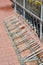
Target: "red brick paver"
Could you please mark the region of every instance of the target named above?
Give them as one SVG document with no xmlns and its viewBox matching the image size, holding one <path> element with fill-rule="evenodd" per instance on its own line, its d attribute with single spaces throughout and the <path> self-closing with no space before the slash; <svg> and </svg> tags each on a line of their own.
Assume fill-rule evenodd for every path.
<svg viewBox="0 0 43 65">
<path fill-rule="evenodd" d="M 9 38 L 5 29 L 5 27 L 3 23 L 4 19 L 4 18 L 8 16 L 14 12 L 12 8 L 11 9 L 11 5 L 12 3 L 8 0 L 0 0 L 0 65 L 20 65 L 18 59 L 14 50 L 11 44 L 11 42 Z"/>
<path fill-rule="evenodd" d="M 8 0 L 0 0 L 0 65 L 20 65 L 20 64 L 16 55 L 14 48 L 12 47 L 11 40 L 10 40 L 5 27 L 4 24 L 4 19 L 7 17 L 12 15 L 12 14 L 16 15 L 14 13 L 16 12 L 12 9 L 11 5 L 13 4 Z M 38 45 L 38 42 L 42 49 L 42 47 L 43 47 L 40 41 L 35 33 L 30 27 L 31 26 L 28 26 L 28 24 L 26 24 L 27 26 L 28 27 L 29 27 L 29 31 L 28 31 L 30 34 L 31 31 L 35 34 L 31 34 L 32 35 L 28 37 L 30 38 L 31 37 L 35 39 Z M 23 57 L 27 55 L 29 55 L 30 51 L 27 49 L 26 51 L 22 52 L 21 56 Z M 23 47 L 23 43 L 22 45 L 19 45 L 18 47 L 21 51 L 21 47 Z M 31 62 L 26 62 L 26 65 L 29 65 L 27 64 L 31 65 Z M 35 64 L 32 60 L 32 65 L 33 63 L 34 65 L 38 62 L 35 61 Z M 11 31 L 13 28 L 13 26 L 11 26 L 10 29 Z M 24 27 L 25 29 L 25 25 L 22 29 L 21 27 L 21 31 Z M 12 25 L 8 22 L 6 22 L 10 24 L 8 25 Z M 38 56 L 40 59 L 40 54 Z M 27 32 L 24 34 L 28 34 Z M 20 37 L 18 40 L 18 42 L 20 38 L 21 39 Z M 15 31 L 14 29 L 13 33 Z M 18 15 L 18 14 L 17 13 L 17 15 Z M 21 18 L 22 20 L 22 17 Z M 19 19 L 20 19 L 20 18 L 19 17 Z M 21 24 L 21 23 L 20 22 L 20 24 Z M 25 44 L 24 45 L 25 47 Z M 25 53 L 25 54 L 24 55 L 24 53 Z"/>
</svg>

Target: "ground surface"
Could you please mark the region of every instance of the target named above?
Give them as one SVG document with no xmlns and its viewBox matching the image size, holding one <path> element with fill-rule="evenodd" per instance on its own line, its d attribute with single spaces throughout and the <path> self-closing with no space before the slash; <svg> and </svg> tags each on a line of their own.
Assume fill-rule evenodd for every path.
<svg viewBox="0 0 43 65">
<path fill-rule="evenodd" d="M 12 13 L 13 13 L 13 9 L 11 8 L 12 2 L 11 4 L 10 0 L 0 0 L 0 65 L 19 65 L 19 60 L 18 62 L 16 54 L 11 44 L 11 42 L 9 38 L 5 29 L 5 27 L 3 23 L 4 18 L 8 16 Z"/>
<path fill-rule="evenodd" d="M 11 5 L 13 4 L 9 1 L 11 0 L 0 0 L 0 65 L 20 65 L 19 61 L 18 60 L 17 56 L 13 47 L 12 48 L 11 40 L 9 38 L 8 34 L 7 34 L 5 26 L 3 22 L 4 22 L 4 19 L 8 16 L 9 16 L 14 13 L 14 9 L 12 9 Z M 35 37 L 36 41 L 38 39 L 39 40 L 36 36 L 33 35 L 33 37 Z M 37 39 L 36 40 L 36 38 L 37 38 Z M 38 40 L 38 42 L 39 42 L 39 41 Z M 42 45 L 42 47 L 43 47 L 43 46 Z"/>
</svg>

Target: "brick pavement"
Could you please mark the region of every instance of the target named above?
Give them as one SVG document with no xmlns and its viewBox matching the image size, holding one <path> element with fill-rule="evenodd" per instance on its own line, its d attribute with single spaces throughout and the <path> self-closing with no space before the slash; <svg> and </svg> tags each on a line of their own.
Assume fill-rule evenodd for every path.
<svg viewBox="0 0 43 65">
<path fill-rule="evenodd" d="M 16 12 L 12 9 L 11 5 L 13 4 L 8 0 L 0 0 L 0 65 L 20 65 L 20 63 L 17 56 L 13 47 L 10 39 L 7 33 L 4 23 L 4 21 L 6 17 L 10 16 Z M 33 33 L 32 36 L 36 41 L 37 38 L 37 42 L 41 45 L 41 47 L 42 49 L 43 45 L 40 44 L 41 43 L 36 34 L 34 35 Z M 25 53 L 27 53 L 28 56 L 28 49 Z M 22 56 L 24 56 L 24 52 L 23 54 L 22 52 Z M 32 30 L 30 27 L 30 32 Z M 29 64 L 29 65 L 31 65 L 30 61 Z M 28 65 L 28 63 L 26 63 L 27 65 Z M 33 62 L 32 63 L 35 65 Z M 34 31 L 34 33 L 35 33 L 35 32 Z M 29 50 L 29 52 L 30 52 L 30 51 Z M 26 55 L 27 54 L 25 54 L 25 55 Z M 39 56 L 39 55 L 38 54 L 38 56 Z M 35 62 L 36 64 L 36 61 Z"/>
<path fill-rule="evenodd" d="M 5 27 L 3 23 L 4 22 L 4 18 L 8 16 L 14 12 L 11 6 L 13 4 L 8 0 L 0 0 L 0 65 L 20 65 L 20 64 L 16 55 L 15 51 L 12 46 L 11 44 L 11 40 L 10 40 L 8 35 L 7 34 Z"/>
</svg>

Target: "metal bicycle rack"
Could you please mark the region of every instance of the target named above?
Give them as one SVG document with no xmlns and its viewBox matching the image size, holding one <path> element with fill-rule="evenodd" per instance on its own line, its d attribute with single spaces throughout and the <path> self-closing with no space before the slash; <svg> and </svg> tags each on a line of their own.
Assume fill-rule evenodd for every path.
<svg viewBox="0 0 43 65">
<path fill-rule="evenodd" d="M 27 26 L 27 23 L 24 20 L 22 21 L 22 17 L 19 15 L 15 14 L 15 16 L 13 15 L 9 17 L 4 21 L 4 23 L 6 27 L 6 30 L 8 33 L 9 36 L 12 42 L 12 45 L 14 48 L 16 52 L 17 56 L 19 60 L 21 65 L 26 65 L 25 62 L 31 60 L 32 57 L 32 60 L 34 59 L 35 60 L 35 59 L 39 61 L 39 60 L 37 59 L 38 57 L 36 56 L 43 51 L 40 49 L 40 45 L 36 43 L 34 38 L 31 37 L 31 34 L 34 34 L 31 32 L 27 34 L 24 32 L 29 31 L 29 27 L 26 27 Z M 20 49 L 19 49 L 19 45 L 26 44 L 23 46 L 23 48 L 20 47 Z M 28 54 L 26 55 L 26 51 L 28 51 Z M 21 24 L 21 25 L 18 26 L 18 24 Z M 18 39 L 20 39 L 19 41 Z M 25 54 L 23 54 L 24 52 Z M 22 23 L 24 23 L 22 24 Z M 21 37 L 19 38 L 19 37 Z M 23 33 L 24 33 L 24 34 Z M 21 39 L 20 38 L 21 38 Z M 39 65 L 39 64 L 38 65 Z"/>
<path fill-rule="evenodd" d="M 38 10 L 38 13 L 41 13 L 41 14 L 39 14 L 40 17 L 37 16 L 38 14 L 36 16 L 35 13 L 33 14 L 33 11 L 31 11 L 31 7 L 29 7 L 29 3 L 28 3 L 28 0 L 12 0 L 13 4 L 16 5 L 14 6 L 15 11 L 18 11 L 22 16 L 28 20 L 28 22 L 30 22 L 30 24 L 32 24 L 33 27 L 35 32 L 35 30 L 39 37 L 42 40 L 43 37 L 43 20 L 42 21 L 40 17 L 43 17 L 41 16 L 42 14 L 41 12 L 43 11 L 40 11 L 42 8 L 40 9 L 40 6 Z M 26 6 L 26 5 L 28 5 Z M 37 12 L 35 11 L 37 13 Z M 33 6 L 32 6 L 33 7 Z M 42 6 L 43 7 L 43 6 Z M 27 8 L 26 8 L 27 7 Z M 30 8 L 30 9 L 29 9 Z M 40 12 L 39 11 L 40 11 Z M 36 25 L 35 24 L 36 24 Z M 34 25 L 35 25 L 35 26 Z"/>
</svg>

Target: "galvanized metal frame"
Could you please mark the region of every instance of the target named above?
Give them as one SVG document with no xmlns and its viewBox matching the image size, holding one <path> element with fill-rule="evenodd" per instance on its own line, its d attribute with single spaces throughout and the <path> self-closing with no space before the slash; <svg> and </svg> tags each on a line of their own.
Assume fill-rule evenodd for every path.
<svg viewBox="0 0 43 65">
<path fill-rule="evenodd" d="M 16 1 L 15 0 L 11 0 L 13 1 L 14 4 L 15 2 L 15 11 L 16 9 L 16 5 L 20 6 L 23 10 L 23 15 L 25 18 L 25 11 L 32 16 L 32 17 L 37 19 L 38 21 L 39 19 L 40 27 L 40 34 L 39 32 L 40 36 L 40 40 L 41 39 L 43 38 L 42 33 L 43 35 L 42 30 L 43 20 L 39 18 L 39 17 L 35 15 L 30 11 L 25 8 L 25 0 L 23 0 L 23 6 Z M 42 15 L 41 13 L 41 17 L 42 19 Z M 37 33 L 37 28 L 36 31 Z M 42 10 L 41 11 L 42 13 Z"/>
<path fill-rule="evenodd" d="M 31 55 L 24 58 L 23 59 L 20 55 L 20 51 L 17 49 L 16 45 L 17 46 L 13 40 L 12 34 L 9 30 L 9 26 L 7 26 L 8 24 L 7 23 L 7 19 L 11 18 L 10 17 L 8 18 L 4 21 L 5 27 L 6 25 L 6 30 L 12 42 L 12 46 L 13 46 L 16 52 L 21 65 L 25 65 L 24 62 L 25 64 L 25 60 L 29 60 L 33 57 L 35 56 L 37 60 L 37 56 L 36 55 L 42 52 L 41 50 L 33 52 L 32 51 L 31 47 L 30 49 L 32 53 Z M 25 48 L 29 48 L 29 45 L 26 44 L 27 47 Z M 30 43 L 34 42 L 34 41 L 33 39 Z M 14 20 L 10 21 L 13 22 L 13 21 Z M 22 49 L 21 53 L 23 51 Z M 25 42 L 27 43 L 26 40 Z M 18 17 L 18 16 L 17 15 L 17 17 Z M 14 17 L 14 19 L 15 19 L 15 18 Z M 13 25 L 13 24 L 12 23 L 12 25 Z M 15 33 L 14 32 L 14 34 L 15 34 Z M 24 37 L 23 38 L 24 40 Z M 29 42 L 28 41 L 28 43 L 29 43 Z"/>
</svg>

